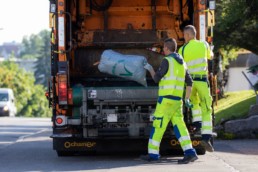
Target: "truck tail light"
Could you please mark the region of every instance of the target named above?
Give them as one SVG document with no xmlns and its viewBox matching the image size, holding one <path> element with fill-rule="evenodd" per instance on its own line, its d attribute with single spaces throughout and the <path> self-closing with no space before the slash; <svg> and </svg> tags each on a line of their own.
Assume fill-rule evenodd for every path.
<svg viewBox="0 0 258 172">
<path fill-rule="evenodd" d="M 61 115 L 57 115 L 55 121 L 56 126 L 63 126 L 67 124 L 67 121 L 65 116 Z"/>
<path fill-rule="evenodd" d="M 73 91 L 72 93 L 73 90 L 72 89 L 68 89 L 68 104 L 71 105 L 73 104 Z"/>
<path fill-rule="evenodd" d="M 68 90 L 67 87 L 67 75 L 63 74 L 59 74 L 58 77 L 58 94 L 59 104 L 62 105 L 67 105 Z"/>
</svg>

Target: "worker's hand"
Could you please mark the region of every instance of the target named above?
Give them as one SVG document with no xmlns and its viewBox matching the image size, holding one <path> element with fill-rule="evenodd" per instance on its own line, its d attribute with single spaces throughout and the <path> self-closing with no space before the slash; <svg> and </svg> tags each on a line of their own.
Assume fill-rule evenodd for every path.
<svg viewBox="0 0 258 172">
<path fill-rule="evenodd" d="M 193 108 L 193 106 L 190 101 L 189 99 L 185 99 L 185 106 L 188 108 Z"/>
<path fill-rule="evenodd" d="M 153 67 L 148 63 L 147 62 L 144 66 L 145 69 L 149 71 L 153 70 Z"/>
</svg>

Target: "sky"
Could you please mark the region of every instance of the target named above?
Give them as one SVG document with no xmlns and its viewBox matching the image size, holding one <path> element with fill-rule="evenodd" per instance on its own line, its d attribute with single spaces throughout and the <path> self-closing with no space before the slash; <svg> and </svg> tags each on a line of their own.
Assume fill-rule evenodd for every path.
<svg viewBox="0 0 258 172">
<path fill-rule="evenodd" d="M 10 42 L 14 41 L 20 43 L 24 36 L 29 36 L 32 34 L 38 34 L 41 30 L 48 29 L 49 31 L 49 0 L 0 0 L 0 46 L 5 42 Z"/>
</svg>

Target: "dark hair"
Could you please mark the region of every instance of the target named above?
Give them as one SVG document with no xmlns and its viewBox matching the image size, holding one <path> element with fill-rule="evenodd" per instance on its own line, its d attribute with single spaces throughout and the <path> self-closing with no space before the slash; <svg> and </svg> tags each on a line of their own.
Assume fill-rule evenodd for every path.
<svg viewBox="0 0 258 172">
<path fill-rule="evenodd" d="M 171 52 L 175 52 L 177 48 L 177 43 L 175 39 L 173 38 L 168 38 L 164 40 L 164 46 L 166 46 Z"/>
<path fill-rule="evenodd" d="M 191 33 L 195 38 L 196 36 L 196 30 L 194 26 L 192 25 L 187 25 L 186 27 L 185 25 L 184 31 L 187 31 Z"/>
</svg>

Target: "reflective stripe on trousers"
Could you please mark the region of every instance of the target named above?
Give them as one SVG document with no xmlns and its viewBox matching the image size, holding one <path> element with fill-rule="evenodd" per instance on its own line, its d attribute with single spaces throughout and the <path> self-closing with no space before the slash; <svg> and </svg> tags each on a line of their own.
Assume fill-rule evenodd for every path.
<svg viewBox="0 0 258 172">
<path fill-rule="evenodd" d="M 183 136 L 178 139 L 179 141 L 180 142 L 188 140 L 190 140 L 190 137 L 188 136 Z"/>
<path fill-rule="evenodd" d="M 149 143 L 155 146 L 160 147 L 160 142 L 150 139 L 149 138 Z"/>
<path fill-rule="evenodd" d="M 158 155 L 159 154 L 159 150 L 157 150 L 149 148 L 148 151 L 149 154 L 157 154 Z"/>
<path fill-rule="evenodd" d="M 201 118 L 202 112 L 201 114 L 201 109 L 195 109 L 200 107 L 195 107 L 197 108 L 193 107 L 192 110 L 192 122 L 201 121 L 202 121 L 202 116 Z"/>
<path fill-rule="evenodd" d="M 187 144 L 189 145 L 182 146 L 183 151 L 190 150 L 188 149 L 192 149 L 192 144 Z"/>
</svg>

